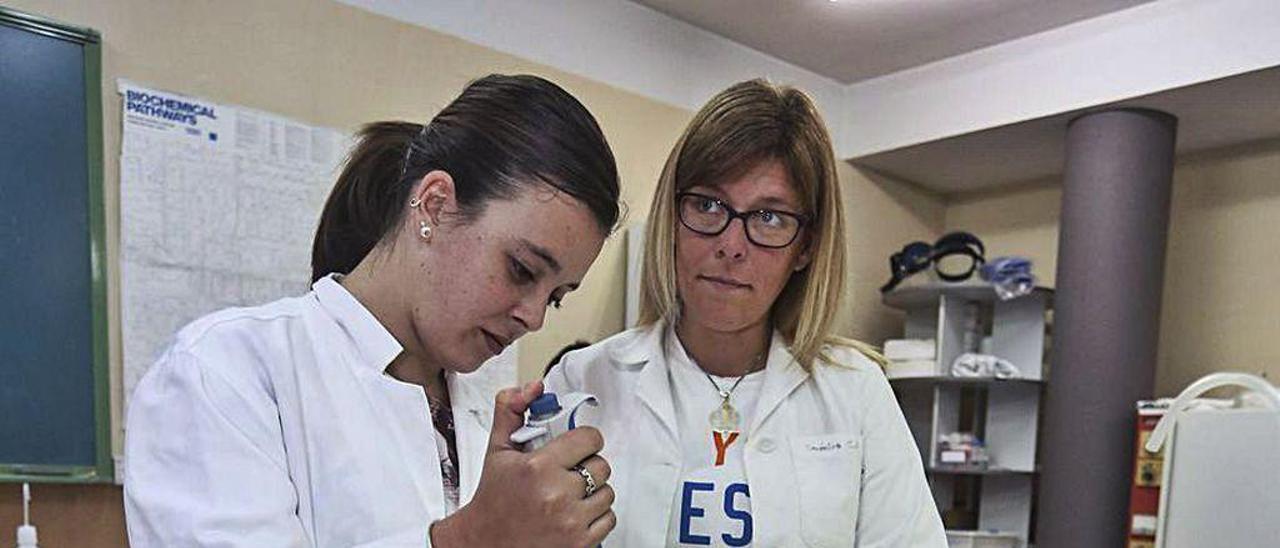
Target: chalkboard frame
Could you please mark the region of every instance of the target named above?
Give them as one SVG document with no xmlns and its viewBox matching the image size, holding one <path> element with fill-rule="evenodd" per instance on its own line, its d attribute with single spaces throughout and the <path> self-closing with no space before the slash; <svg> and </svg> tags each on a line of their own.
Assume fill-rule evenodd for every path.
<svg viewBox="0 0 1280 548">
<path fill-rule="evenodd" d="M 52 38 L 80 44 L 84 51 L 84 75 L 86 108 L 87 178 L 90 256 L 85 259 L 90 261 L 92 326 L 92 360 L 95 427 L 94 431 L 95 463 L 90 466 L 53 465 L 37 463 L 0 463 L 0 482 L 87 483 L 114 482 L 112 449 L 109 376 L 108 281 L 104 187 L 101 58 L 101 35 L 93 29 L 65 24 L 39 16 L 0 6 L 0 24 Z"/>
</svg>

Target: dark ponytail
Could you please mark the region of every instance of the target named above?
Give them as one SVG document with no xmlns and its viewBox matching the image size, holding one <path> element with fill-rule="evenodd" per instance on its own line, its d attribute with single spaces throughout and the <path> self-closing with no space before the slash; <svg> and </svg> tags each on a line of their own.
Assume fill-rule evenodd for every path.
<svg viewBox="0 0 1280 548">
<path fill-rule="evenodd" d="M 358 264 L 399 219 L 402 199 L 394 199 L 400 194 L 395 183 L 399 178 L 403 158 L 411 138 L 420 131 L 422 126 L 405 122 L 376 122 L 363 126 L 357 136 L 358 140 L 325 204 L 313 244 L 312 259 L 312 282 L 332 272 L 349 273 Z"/>
<path fill-rule="evenodd" d="M 426 126 L 405 122 L 376 122 L 364 126 L 325 205 L 313 243 L 312 281 L 331 273 L 349 273 L 399 223 L 405 211 L 412 185 L 430 171 L 443 170 L 453 177 L 459 210 L 464 221 L 476 218 L 491 199 L 511 199 L 529 185 L 546 184 L 579 200 L 591 211 L 603 233 L 612 232 L 619 217 L 619 185 L 615 159 L 595 119 L 577 100 L 555 84 L 539 77 L 492 75 L 473 82 Z"/>
</svg>

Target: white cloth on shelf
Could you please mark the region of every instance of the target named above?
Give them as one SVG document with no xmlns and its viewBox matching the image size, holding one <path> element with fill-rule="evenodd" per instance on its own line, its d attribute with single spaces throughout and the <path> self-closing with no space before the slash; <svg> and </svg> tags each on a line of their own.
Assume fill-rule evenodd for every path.
<svg viewBox="0 0 1280 548">
<path fill-rule="evenodd" d="M 989 354 L 966 353 L 957 357 L 951 368 L 951 375 L 958 377 L 994 377 L 1000 379 L 1018 378 L 1021 374 L 1020 370 L 1008 360 Z"/>
<path fill-rule="evenodd" d="M 884 353 L 886 359 L 892 361 L 933 361 L 936 357 L 936 339 L 894 339 L 885 342 Z"/>
<path fill-rule="evenodd" d="M 887 377 L 893 379 L 906 378 L 929 377 L 938 375 L 937 364 L 935 360 L 889 361 L 885 366 L 885 372 Z"/>
</svg>

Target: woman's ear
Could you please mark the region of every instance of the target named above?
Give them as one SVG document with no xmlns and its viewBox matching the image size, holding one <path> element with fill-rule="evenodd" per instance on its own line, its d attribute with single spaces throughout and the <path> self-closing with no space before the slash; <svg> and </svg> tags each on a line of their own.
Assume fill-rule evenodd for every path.
<svg viewBox="0 0 1280 548">
<path fill-rule="evenodd" d="M 416 211 L 421 211 L 427 221 L 434 226 L 440 226 L 442 213 L 457 211 L 455 183 L 450 174 L 442 170 L 433 170 L 424 175 L 411 192 L 410 207 Z"/>
<path fill-rule="evenodd" d="M 794 260 L 793 265 L 793 271 L 798 272 L 803 270 L 809 266 L 812 260 L 813 245 L 810 239 L 806 237 L 802 243 L 803 245 L 801 250 Z"/>
</svg>

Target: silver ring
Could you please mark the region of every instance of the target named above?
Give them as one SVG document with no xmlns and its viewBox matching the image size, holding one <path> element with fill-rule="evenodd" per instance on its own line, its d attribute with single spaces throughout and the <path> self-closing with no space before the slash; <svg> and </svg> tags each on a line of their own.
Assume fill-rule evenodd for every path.
<svg viewBox="0 0 1280 548">
<path fill-rule="evenodd" d="M 589 497 L 597 491 L 598 487 L 591 473 L 583 466 L 579 464 L 574 466 L 573 470 L 583 477 L 585 481 L 585 496 Z"/>
</svg>

